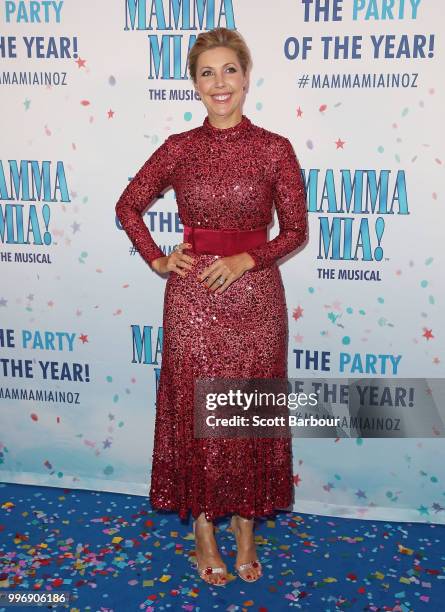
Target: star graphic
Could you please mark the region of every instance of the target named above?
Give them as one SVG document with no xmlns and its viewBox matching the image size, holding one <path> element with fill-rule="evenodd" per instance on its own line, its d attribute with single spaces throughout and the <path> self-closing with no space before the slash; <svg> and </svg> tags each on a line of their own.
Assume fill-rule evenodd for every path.
<svg viewBox="0 0 445 612">
<path fill-rule="evenodd" d="M 109 413 L 108 417 L 110 421 L 114 420 L 115 419 L 115 415 L 114 415 L 111 413 Z"/>
<path fill-rule="evenodd" d="M 88 336 L 86 334 L 82 334 L 79 336 L 79 340 L 80 339 L 82 343 L 84 343 L 88 342 Z"/>
<path fill-rule="evenodd" d="M 29 110 L 30 105 L 31 101 L 27 98 L 26 100 L 25 98 L 24 105 L 26 110 Z"/>
<path fill-rule="evenodd" d="M 343 149 L 343 145 L 345 144 L 345 141 L 342 141 L 339 137 L 337 141 L 335 141 L 336 147 L 338 150 L 339 148 Z"/>
<path fill-rule="evenodd" d="M 341 302 L 337 300 L 335 300 L 332 304 L 332 309 L 335 310 L 340 311 L 341 309 Z"/>
<path fill-rule="evenodd" d="M 29 294 L 27 297 L 28 300 L 32 301 L 34 298 L 34 294 Z"/>
<path fill-rule="evenodd" d="M 297 117 L 301 117 L 303 113 L 303 112 L 300 107 L 300 105 L 297 109 Z"/>
<path fill-rule="evenodd" d="M 76 233 L 80 228 L 80 224 L 76 223 L 78 222 L 73 222 L 73 224 L 71 226 L 73 230 L 73 233 Z"/>
<path fill-rule="evenodd" d="M 51 299 L 48 303 L 47 301 L 48 306 L 52 307 L 54 304 L 54 303 Z"/>
<path fill-rule="evenodd" d="M 358 498 L 365 498 L 367 497 L 365 492 L 364 491 L 359 489 L 355 494 Z"/>
<path fill-rule="evenodd" d="M 440 504 L 436 502 L 432 504 L 432 508 L 435 510 L 436 514 L 437 512 L 445 510 L 445 508 L 440 505 Z"/>
<path fill-rule="evenodd" d="M 77 64 L 79 68 L 85 67 L 86 60 L 83 60 L 79 57 L 76 61 Z"/>
<path fill-rule="evenodd" d="M 432 329 L 423 328 L 424 332 L 422 335 L 428 340 L 434 338 L 433 334 L 432 333 Z"/>
<path fill-rule="evenodd" d="M 115 113 L 115 112 L 110 109 L 108 112 L 108 118 L 113 118 L 113 117 Z"/>
<path fill-rule="evenodd" d="M 293 317 L 296 321 L 297 320 L 303 316 L 303 310 L 300 305 L 298 307 L 294 309 L 293 313 Z"/>
<path fill-rule="evenodd" d="M 329 312 L 328 315 L 329 320 L 335 323 L 339 315 L 335 315 L 333 312 Z"/>
<path fill-rule="evenodd" d="M 6 306 L 7 304 L 7 300 L 4 298 L 0 298 L 0 306 Z"/>
<path fill-rule="evenodd" d="M 294 339 L 296 343 L 302 343 L 303 341 L 303 336 L 299 334 L 298 334 L 294 336 Z"/>
<path fill-rule="evenodd" d="M 302 479 L 299 476 L 299 474 L 296 474 L 293 479 L 295 486 L 298 486 Z"/>
<path fill-rule="evenodd" d="M 438 357 L 434 357 L 433 360 L 432 360 L 434 364 L 438 364 L 440 363 L 440 359 Z M 0 303 L 1 305 L 1 301 L 0 299 Z"/>
<path fill-rule="evenodd" d="M 111 442 L 108 438 L 104 441 L 103 442 L 103 447 L 104 449 L 107 448 L 111 447 Z"/>
<path fill-rule="evenodd" d="M 429 513 L 428 508 L 422 505 L 418 508 L 419 513 L 422 515 L 428 515 Z"/>
</svg>

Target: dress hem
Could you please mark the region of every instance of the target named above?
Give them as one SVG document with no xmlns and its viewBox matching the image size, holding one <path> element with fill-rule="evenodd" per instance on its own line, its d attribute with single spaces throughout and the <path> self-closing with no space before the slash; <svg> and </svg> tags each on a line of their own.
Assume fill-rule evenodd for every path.
<svg viewBox="0 0 445 612">
<path fill-rule="evenodd" d="M 205 512 L 206 520 L 211 521 L 216 519 L 223 518 L 229 515 L 237 514 L 243 518 L 249 519 L 253 518 L 262 519 L 269 519 L 274 517 L 277 512 L 292 512 L 292 504 L 284 505 L 277 505 L 273 507 L 264 508 L 257 512 L 253 513 L 246 512 L 238 508 L 227 508 L 223 510 L 207 512 L 203 510 L 194 515 L 191 508 L 186 509 L 182 508 L 178 509 L 177 505 L 162 504 L 164 505 L 154 504 L 150 499 L 150 504 L 155 511 L 161 511 L 176 512 L 181 520 L 188 520 L 190 513 L 193 519 L 197 518 L 201 512 Z"/>
</svg>

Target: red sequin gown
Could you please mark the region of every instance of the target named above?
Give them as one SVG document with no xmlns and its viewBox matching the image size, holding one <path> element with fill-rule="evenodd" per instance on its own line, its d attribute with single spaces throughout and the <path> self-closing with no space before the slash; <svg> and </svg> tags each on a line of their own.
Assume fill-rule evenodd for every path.
<svg viewBox="0 0 445 612">
<path fill-rule="evenodd" d="M 151 478 L 150 500 L 153 508 L 177 511 L 184 520 L 190 512 L 194 518 L 204 511 L 208 521 L 234 512 L 246 518 L 273 515 L 276 509 L 290 510 L 293 502 L 292 445 L 289 438 L 195 439 L 193 435 L 194 378 L 267 378 L 287 376 L 288 319 L 283 282 L 276 261 L 305 242 L 308 231 L 305 189 L 296 155 L 288 139 L 254 124 L 243 114 L 241 121 L 231 128 L 216 128 L 206 117 L 199 127 L 169 136 L 144 164 L 122 194 L 116 206 L 116 213 L 126 233 L 147 264 L 164 254 L 154 241 L 141 216 L 152 200 L 168 186 L 174 187 L 181 222 L 186 225 L 217 229 L 252 229 L 271 223 L 274 201 L 281 231 L 274 239 L 249 251 L 256 265 L 220 294 L 211 293 L 195 277 L 216 259 L 215 255 L 187 253 L 195 258 L 194 268 L 185 278 L 171 271 L 166 282 L 163 315 L 163 338 L 162 361 L 158 390 Z"/>
</svg>

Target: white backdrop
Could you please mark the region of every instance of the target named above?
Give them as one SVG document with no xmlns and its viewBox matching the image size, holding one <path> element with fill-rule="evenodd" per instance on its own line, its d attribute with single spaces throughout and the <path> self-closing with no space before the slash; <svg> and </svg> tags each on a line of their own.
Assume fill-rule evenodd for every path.
<svg viewBox="0 0 445 612">
<path fill-rule="evenodd" d="M 157 379 L 161 362 L 164 279 L 153 273 L 134 250 L 115 217 L 114 205 L 128 181 L 168 135 L 201 125 L 206 113 L 185 73 L 187 48 L 200 31 L 220 25 L 240 30 L 249 45 L 254 63 L 244 112 L 252 122 L 291 139 L 308 183 L 310 239 L 304 250 L 280 263 L 289 309 L 289 376 L 444 378 L 444 346 L 440 314 L 443 310 L 443 157 L 440 124 L 444 106 L 443 61 L 437 29 L 442 17 L 439 3 L 396 1 L 392 12 L 382 12 L 375 2 L 362 0 L 331 3 L 331 13 L 316 12 L 316 5 L 290 1 L 207 3 L 203 21 L 183 14 L 168 27 L 169 2 L 163 2 L 164 14 L 149 18 L 151 3 L 90 1 L 54 3 L 33 15 L 30 2 L 8 2 L 2 7 L 1 76 L 3 117 L 0 187 L 1 290 L 0 478 L 5 481 L 148 494 Z M 443 488 L 445 451 L 442 438 L 430 439 L 294 439 L 296 511 L 371 519 L 445 522 Z M 147 210 L 145 221 L 166 253 L 183 238 L 178 217 L 172 189 Z M 329 358 L 329 369 L 295 361 L 298 349 L 302 357 Z M 156 48 L 162 44 L 165 54 L 156 73 Z M 376 372 L 365 369 L 375 355 Z M 279 232 L 275 218 L 269 238 Z M 138 5 L 140 22 L 131 19 Z M 200 3 L 189 3 L 198 16 Z M 349 271 L 358 278 L 342 278 Z"/>
</svg>

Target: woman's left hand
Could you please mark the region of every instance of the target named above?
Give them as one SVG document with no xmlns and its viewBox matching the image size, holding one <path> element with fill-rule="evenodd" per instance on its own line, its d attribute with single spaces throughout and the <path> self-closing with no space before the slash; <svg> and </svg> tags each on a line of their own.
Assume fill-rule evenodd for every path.
<svg viewBox="0 0 445 612">
<path fill-rule="evenodd" d="M 229 286 L 246 272 L 255 266 L 255 260 L 246 252 L 234 255 L 219 258 L 213 262 L 210 266 L 206 267 L 198 276 L 199 281 L 205 281 L 204 284 L 209 290 L 219 294 L 225 291 Z M 219 282 L 221 278 L 225 281 L 223 283 Z"/>
</svg>

